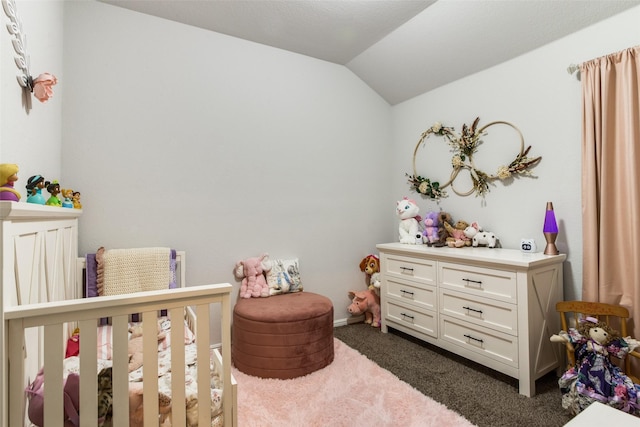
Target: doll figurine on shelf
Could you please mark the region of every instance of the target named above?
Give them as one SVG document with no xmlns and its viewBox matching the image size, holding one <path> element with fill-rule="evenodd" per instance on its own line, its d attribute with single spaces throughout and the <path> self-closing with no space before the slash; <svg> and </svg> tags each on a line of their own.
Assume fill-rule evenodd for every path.
<svg viewBox="0 0 640 427">
<path fill-rule="evenodd" d="M 42 189 L 46 187 L 49 183 L 45 178 L 40 175 L 34 175 L 28 179 L 26 187 L 28 195 L 26 202 L 31 203 L 44 205 L 47 202 L 42 194 Z"/>
<path fill-rule="evenodd" d="M 2 163 L 4 164 L 0 164 L 0 200 L 13 201 L 18 202 L 21 197 L 20 193 L 13 188 L 15 183 L 18 179 L 17 173 L 19 169 L 17 164 Z"/>
<path fill-rule="evenodd" d="M 78 191 L 74 191 L 72 196 L 73 206 L 76 209 L 82 209 L 82 205 L 80 201 L 81 195 L 82 194 Z"/>
<path fill-rule="evenodd" d="M 73 190 L 71 189 L 61 189 L 61 194 L 63 198 L 61 206 L 67 208 L 74 208 L 72 199 L 73 195 Z"/>
<path fill-rule="evenodd" d="M 58 194 L 60 194 L 60 186 L 59 182 L 54 180 L 54 181 L 50 183 L 47 187 L 47 190 L 51 195 L 47 201 L 46 200 L 46 205 L 52 206 L 56 206 L 61 207 L 62 204 L 59 198 L 58 199 Z"/>
</svg>

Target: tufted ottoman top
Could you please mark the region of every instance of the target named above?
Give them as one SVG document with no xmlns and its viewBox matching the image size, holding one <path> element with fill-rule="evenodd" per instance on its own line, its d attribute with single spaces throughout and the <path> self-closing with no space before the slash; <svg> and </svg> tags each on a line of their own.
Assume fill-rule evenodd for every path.
<svg viewBox="0 0 640 427">
<path fill-rule="evenodd" d="M 309 292 L 298 292 L 273 296 L 266 298 L 251 298 L 238 300 L 234 308 L 234 315 L 243 317 L 248 320 L 254 320 L 264 322 L 283 322 L 298 321 L 315 318 L 324 315 L 332 310 L 332 303 L 330 299 L 321 295 Z"/>
</svg>

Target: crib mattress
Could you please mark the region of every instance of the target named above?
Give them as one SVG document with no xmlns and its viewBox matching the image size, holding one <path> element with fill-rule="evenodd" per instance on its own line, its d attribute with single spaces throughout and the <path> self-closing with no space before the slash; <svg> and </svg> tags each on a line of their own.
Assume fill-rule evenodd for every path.
<svg viewBox="0 0 640 427">
<path fill-rule="evenodd" d="M 232 337 L 232 361 L 235 367 L 244 373 L 264 378 L 288 379 L 306 375 L 330 364 L 334 357 L 333 332 L 333 306 L 330 300 L 324 296 L 309 292 L 298 292 L 264 298 L 240 299 L 234 307 Z"/>
</svg>

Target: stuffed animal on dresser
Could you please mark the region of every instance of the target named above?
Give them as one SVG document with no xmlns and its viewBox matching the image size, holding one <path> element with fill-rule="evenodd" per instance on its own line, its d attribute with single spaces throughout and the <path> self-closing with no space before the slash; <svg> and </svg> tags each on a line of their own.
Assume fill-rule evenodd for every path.
<svg viewBox="0 0 640 427">
<path fill-rule="evenodd" d="M 471 239 L 473 248 L 480 245 L 484 245 L 490 248 L 495 248 L 497 243 L 497 238 L 494 233 L 485 231 L 484 232 L 477 222 L 474 222 L 464 230 L 464 234 Z"/>
<path fill-rule="evenodd" d="M 466 246 L 471 246 L 472 242 L 470 238 L 465 235 L 464 231 L 470 225 L 466 222 L 459 219 L 453 226 L 445 222 L 444 225 L 449 237 L 448 236 L 446 240 L 449 247 L 454 247 L 458 248 Z"/>
<path fill-rule="evenodd" d="M 430 246 L 440 243 L 439 224 L 439 214 L 435 211 L 431 211 L 426 214 L 424 221 L 423 242 Z"/>
<path fill-rule="evenodd" d="M 265 277 L 265 273 L 271 270 L 272 266 L 269 256 L 266 253 L 258 257 L 250 258 L 237 262 L 234 271 L 235 276 L 239 279 L 242 279 L 240 293 L 240 298 L 263 297 L 267 297 L 270 295 L 269 290 L 269 286 Z"/>
<path fill-rule="evenodd" d="M 420 232 L 420 226 L 419 224 L 422 219 L 419 215 L 419 209 L 414 200 L 404 197 L 403 200 L 398 201 L 396 205 L 396 211 L 397 215 L 400 220 L 399 229 L 399 239 L 400 243 L 409 244 L 415 244 L 422 241 L 422 235 Z"/>
</svg>

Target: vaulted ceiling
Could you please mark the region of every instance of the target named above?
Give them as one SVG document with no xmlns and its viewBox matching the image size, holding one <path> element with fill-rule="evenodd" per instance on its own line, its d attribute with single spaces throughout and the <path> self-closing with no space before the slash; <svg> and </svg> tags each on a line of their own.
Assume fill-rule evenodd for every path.
<svg viewBox="0 0 640 427">
<path fill-rule="evenodd" d="M 518 56 L 635 6 L 640 4 L 640 0 L 332 0 L 99 0 L 117 6 L 332 62 L 345 65 L 392 105 Z"/>
</svg>

